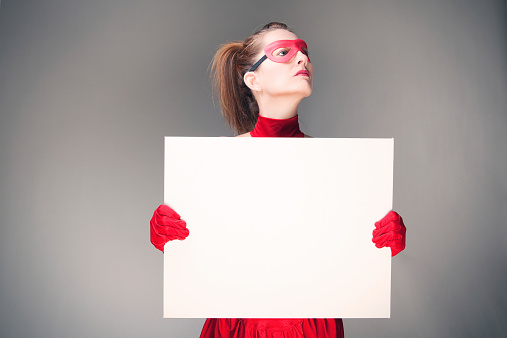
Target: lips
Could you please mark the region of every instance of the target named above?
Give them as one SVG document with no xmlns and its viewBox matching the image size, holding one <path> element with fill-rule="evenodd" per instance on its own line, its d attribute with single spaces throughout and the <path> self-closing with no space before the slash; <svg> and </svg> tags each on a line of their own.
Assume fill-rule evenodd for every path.
<svg viewBox="0 0 507 338">
<path fill-rule="evenodd" d="M 309 77 L 310 75 L 308 71 L 306 70 L 302 70 L 298 71 L 295 75 L 296 76 L 305 76 Z"/>
</svg>

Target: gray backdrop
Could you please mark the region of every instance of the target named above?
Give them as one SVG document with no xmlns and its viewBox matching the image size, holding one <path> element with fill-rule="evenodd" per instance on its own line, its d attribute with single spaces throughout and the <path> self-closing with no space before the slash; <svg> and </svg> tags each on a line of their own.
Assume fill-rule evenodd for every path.
<svg viewBox="0 0 507 338">
<path fill-rule="evenodd" d="M 507 244 L 507 54 L 506 41 L 507 13 L 505 0 L 455 0 L 225 1 L 186 0 L 164 1 L 99 1 L 2 1 L 0 15 L 0 162 L 1 211 L 0 248 L 0 337 L 198 337 L 204 319 L 171 320 L 162 318 L 162 254 L 150 245 L 148 221 L 163 197 L 163 136 L 231 136 L 212 100 L 207 68 L 217 45 L 249 35 L 257 27 L 272 20 L 287 21 L 300 37 L 308 41 L 315 70 L 314 94 L 303 102 L 299 112 L 303 131 L 315 137 L 395 137 L 394 208 L 404 217 L 408 230 L 407 249 L 392 261 L 392 319 L 345 319 L 346 337 L 500 337 L 507 333 Z M 255 188 L 245 183 L 244 190 Z"/>
</svg>

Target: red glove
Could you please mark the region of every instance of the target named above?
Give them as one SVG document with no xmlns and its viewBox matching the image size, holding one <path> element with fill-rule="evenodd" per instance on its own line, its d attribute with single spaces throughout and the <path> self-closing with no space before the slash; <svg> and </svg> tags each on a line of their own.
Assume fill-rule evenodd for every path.
<svg viewBox="0 0 507 338">
<path fill-rule="evenodd" d="M 386 216 L 374 224 L 376 228 L 373 232 L 373 237 L 372 241 L 377 248 L 387 247 L 391 247 L 392 257 L 393 257 L 401 251 L 405 249 L 406 229 L 401 216 L 394 211 L 390 211 Z"/>
<path fill-rule="evenodd" d="M 150 222 L 150 231 L 151 243 L 158 249 L 164 252 L 164 246 L 166 242 L 174 240 L 184 240 L 189 235 L 189 231 L 186 227 L 186 222 L 180 218 L 180 215 L 167 205 L 163 204 L 156 209 Z"/>
</svg>

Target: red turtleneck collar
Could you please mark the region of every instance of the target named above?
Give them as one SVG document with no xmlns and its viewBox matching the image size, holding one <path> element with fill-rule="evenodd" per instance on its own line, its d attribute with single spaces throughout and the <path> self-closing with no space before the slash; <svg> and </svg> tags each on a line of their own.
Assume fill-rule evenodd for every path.
<svg viewBox="0 0 507 338">
<path fill-rule="evenodd" d="M 304 137 L 304 134 L 300 131 L 299 126 L 298 119 L 298 115 L 288 119 L 275 119 L 266 117 L 259 115 L 254 129 L 249 133 L 253 137 Z"/>
</svg>

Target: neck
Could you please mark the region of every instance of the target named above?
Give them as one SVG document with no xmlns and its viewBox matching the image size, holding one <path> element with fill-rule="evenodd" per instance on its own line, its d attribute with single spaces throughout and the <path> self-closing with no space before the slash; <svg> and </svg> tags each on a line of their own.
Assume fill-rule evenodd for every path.
<svg viewBox="0 0 507 338">
<path fill-rule="evenodd" d="M 257 100 L 259 108 L 259 115 L 270 118 L 275 119 L 288 119 L 293 117 L 297 115 L 297 110 L 301 99 L 297 100 L 289 96 L 285 97 L 276 97 L 276 99 L 265 98 Z"/>
<path fill-rule="evenodd" d="M 291 118 L 285 119 L 275 119 L 263 116 L 264 115 L 259 114 L 257 122 L 254 129 L 249 133 L 253 137 L 304 137 L 304 134 L 299 130 L 298 116 L 297 114 Z"/>
</svg>

